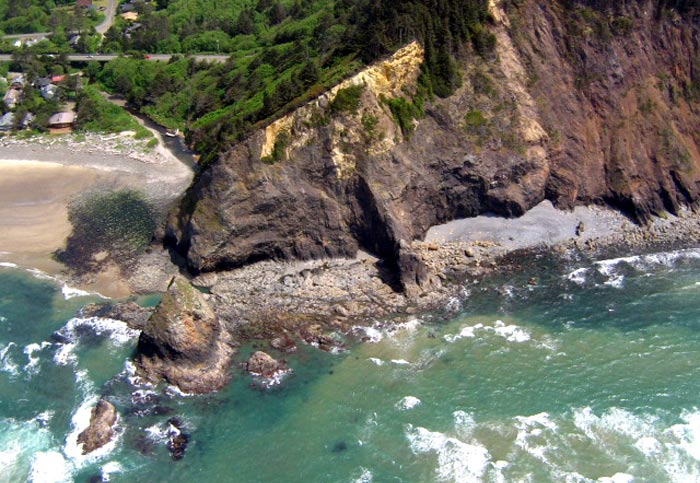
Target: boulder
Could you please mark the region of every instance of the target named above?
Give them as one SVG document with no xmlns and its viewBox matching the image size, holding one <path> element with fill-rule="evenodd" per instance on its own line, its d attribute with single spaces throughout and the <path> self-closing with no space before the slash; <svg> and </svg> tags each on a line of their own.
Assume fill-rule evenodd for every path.
<svg viewBox="0 0 700 483">
<path fill-rule="evenodd" d="M 83 445 L 83 454 L 88 454 L 100 448 L 110 442 L 114 436 L 114 427 L 118 419 L 118 415 L 113 405 L 104 399 L 100 399 L 92 411 L 89 426 L 78 435 L 77 442 Z"/>
<path fill-rule="evenodd" d="M 229 370 L 233 352 L 228 331 L 222 329 L 220 322 L 202 293 L 192 286 L 187 279 L 178 275 L 172 279 L 167 291 L 157 308 L 144 327 L 138 342 L 135 360 L 140 375 L 153 383 L 163 379 L 188 393 L 206 393 L 222 388 L 230 378 Z"/>
<path fill-rule="evenodd" d="M 257 351 L 251 356 L 247 362 L 246 369 L 249 373 L 267 378 L 271 378 L 277 373 L 286 369 L 285 364 L 276 360 L 266 353 L 261 351 Z"/>
<path fill-rule="evenodd" d="M 288 334 L 283 334 L 279 336 L 274 338 L 270 342 L 271 347 L 282 352 L 289 353 L 298 350 L 294 341 Z"/>
</svg>

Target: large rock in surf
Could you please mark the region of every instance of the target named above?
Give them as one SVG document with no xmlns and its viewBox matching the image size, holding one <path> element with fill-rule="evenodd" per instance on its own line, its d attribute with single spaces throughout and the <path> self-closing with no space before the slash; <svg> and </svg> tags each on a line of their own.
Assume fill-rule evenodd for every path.
<svg viewBox="0 0 700 483">
<path fill-rule="evenodd" d="M 183 276 L 176 276 L 172 280 L 164 297 L 144 327 L 137 346 L 136 363 L 140 375 L 153 382 L 163 379 L 188 393 L 204 393 L 219 389 L 226 384 L 230 377 L 229 371 L 233 350 L 228 332 L 222 329 L 219 321 L 202 293 L 195 288 Z"/>
<path fill-rule="evenodd" d="M 132 301 L 114 304 L 89 304 L 83 307 L 80 311 L 81 317 L 97 317 L 113 319 L 125 322 L 129 327 L 135 330 L 143 330 L 149 318 L 153 312 L 153 308 L 139 306 L 139 305 Z"/>
<path fill-rule="evenodd" d="M 118 416 L 115 407 L 110 403 L 104 399 L 100 399 L 92 411 L 89 426 L 77 436 L 77 444 L 83 444 L 83 454 L 88 454 L 100 448 L 110 442 L 114 436 L 114 427 L 117 421 Z"/>
</svg>

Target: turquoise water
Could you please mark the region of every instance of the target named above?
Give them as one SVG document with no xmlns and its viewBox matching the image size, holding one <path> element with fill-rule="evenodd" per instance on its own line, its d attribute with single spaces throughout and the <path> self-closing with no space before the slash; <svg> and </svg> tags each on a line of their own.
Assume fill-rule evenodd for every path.
<svg viewBox="0 0 700 483">
<path fill-rule="evenodd" d="M 0 270 L 0 481 L 111 481 L 350 482 L 673 482 L 700 482 L 700 251 L 690 250 L 602 261 L 535 259 L 520 271 L 463 287 L 465 301 L 454 300 L 440 313 L 366 331 L 374 342 L 352 345 L 347 353 L 327 354 L 306 346 L 286 358 L 294 370 L 280 385 L 264 390 L 251 386 L 251 379 L 235 366 L 233 384 L 215 395 L 191 397 L 166 389 L 133 386 L 128 358 L 136 343 L 136 335 L 117 322 L 70 318 L 91 297 L 65 299 L 59 287 L 14 269 Z M 99 395 L 105 395 L 120 411 L 118 441 L 89 458 L 81 455 L 74 441 Z M 183 460 L 173 462 L 165 446 L 170 418 L 177 418 L 191 439 Z M 257 347 L 245 347 L 240 360 Z M 150 395 L 147 402 L 139 401 L 134 395 Z"/>
</svg>

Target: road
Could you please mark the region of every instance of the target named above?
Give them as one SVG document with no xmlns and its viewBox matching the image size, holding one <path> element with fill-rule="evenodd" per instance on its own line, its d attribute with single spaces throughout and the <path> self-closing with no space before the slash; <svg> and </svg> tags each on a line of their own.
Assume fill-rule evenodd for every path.
<svg viewBox="0 0 700 483">
<path fill-rule="evenodd" d="M 85 62 L 93 60 L 105 62 L 119 57 L 119 54 L 71 54 L 67 56 L 69 61 L 74 62 Z M 214 55 L 203 54 L 191 56 L 199 61 L 218 62 L 225 62 L 230 56 L 222 55 Z M 168 62 L 175 54 L 152 54 L 145 60 L 154 61 L 161 61 Z M 12 60 L 12 55 L 8 54 L 0 54 L 0 61 L 8 61 Z"/>
<path fill-rule="evenodd" d="M 96 32 L 103 35 L 107 32 L 112 25 L 114 21 L 118 4 L 118 0 L 109 0 L 105 12 L 105 20 L 100 24 L 95 27 Z"/>
</svg>

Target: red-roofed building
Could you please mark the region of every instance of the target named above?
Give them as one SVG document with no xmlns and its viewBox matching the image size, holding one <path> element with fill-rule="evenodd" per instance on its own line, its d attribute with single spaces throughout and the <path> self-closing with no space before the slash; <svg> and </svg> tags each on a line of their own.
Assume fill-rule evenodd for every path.
<svg viewBox="0 0 700 483">
<path fill-rule="evenodd" d="M 63 81 L 68 77 L 64 74 L 65 75 L 59 75 L 51 77 L 51 82 L 55 84 Z"/>
</svg>

